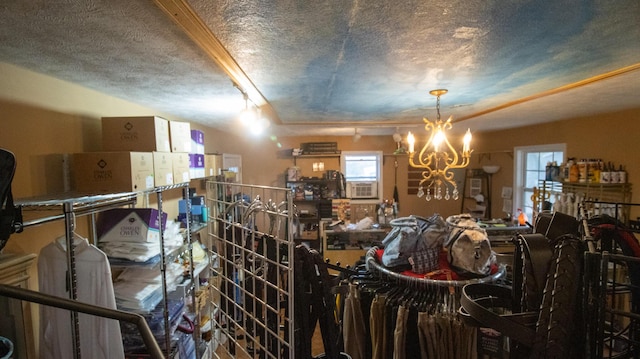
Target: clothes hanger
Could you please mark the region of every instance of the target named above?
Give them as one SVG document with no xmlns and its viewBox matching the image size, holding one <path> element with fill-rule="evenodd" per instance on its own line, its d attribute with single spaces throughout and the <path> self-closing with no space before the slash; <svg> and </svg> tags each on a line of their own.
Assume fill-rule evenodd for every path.
<svg viewBox="0 0 640 359">
<path fill-rule="evenodd" d="M 225 216 L 230 214 L 231 210 L 239 206 L 247 207 L 250 205 L 249 204 L 244 198 L 240 198 L 240 199 L 232 203 L 228 206 L 227 206 L 223 212 L 223 216 L 224 214 Z"/>
<path fill-rule="evenodd" d="M 243 214 L 241 223 L 245 224 L 246 223 L 247 223 L 250 217 L 254 212 L 266 210 L 266 208 L 259 195 L 257 195 L 255 199 L 250 203 L 244 214 Z"/>
<path fill-rule="evenodd" d="M 76 217 L 75 213 L 72 213 L 71 223 L 72 231 L 71 230 L 72 237 L 71 244 L 74 248 L 80 245 L 85 244 L 89 244 L 88 239 L 76 233 L 75 230 Z M 55 241 L 66 251 L 67 249 L 67 241 L 66 234 L 58 237 Z"/>
<path fill-rule="evenodd" d="M 288 201 L 281 201 L 277 206 L 276 204 L 274 211 L 278 214 L 277 217 L 276 230 L 279 234 L 280 232 L 281 226 L 283 217 L 284 218 L 288 218 L 288 211 L 287 207 L 288 205 Z M 294 203 L 293 206 L 292 211 L 294 218 L 297 218 L 297 209 Z"/>
<path fill-rule="evenodd" d="M 72 236 L 72 245 L 74 248 L 79 246 L 83 244 L 89 244 L 88 239 L 79 235 L 73 231 Z M 67 249 L 67 244 L 66 237 L 67 236 L 63 235 L 58 237 L 55 241 L 66 251 Z"/>
</svg>

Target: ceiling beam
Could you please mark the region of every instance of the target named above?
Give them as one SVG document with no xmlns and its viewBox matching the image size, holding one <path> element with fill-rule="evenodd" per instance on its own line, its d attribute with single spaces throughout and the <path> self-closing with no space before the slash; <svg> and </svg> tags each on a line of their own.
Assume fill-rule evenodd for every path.
<svg viewBox="0 0 640 359">
<path fill-rule="evenodd" d="M 204 52 L 212 58 L 215 62 L 230 78 L 233 83 L 242 91 L 247 94 L 248 98 L 257 106 L 262 110 L 263 114 L 269 118 L 272 123 L 277 124 L 281 124 L 279 117 L 268 101 L 250 79 L 223 45 L 204 22 L 187 2 L 183 0 L 154 0 L 157 6 L 170 16 L 176 24 L 180 26 L 183 30 Z"/>
<path fill-rule="evenodd" d="M 458 119 L 452 122 L 461 122 L 478 117 L 507 108 L 538 99 L 572 90 L 584 86 L 621 75 L 640 70 L 640 63 L 636 63 L 631 65 L 615 70 L 579 81 L 555 88 L 551 89 L 529 96 L 505 103 L 499 106 L 494 107 L 462 117 L 456 118 Z"/>
</svg>

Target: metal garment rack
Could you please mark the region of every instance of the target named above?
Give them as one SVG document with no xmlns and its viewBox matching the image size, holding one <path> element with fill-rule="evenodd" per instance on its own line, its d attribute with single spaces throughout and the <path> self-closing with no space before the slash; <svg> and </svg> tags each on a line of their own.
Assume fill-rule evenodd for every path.
<svg viewBox="0 0 640 359">
<path fill-rule="evenodd" d="M 180 183 L 180 184 L 157 187 L 141 192 L 128 192 L 98 195 L 84 195 L 72 193 L 67 193 L 56 196 L 38 197 L 15 200 L 15 206 L 22 212 L 33 213 L 33 219 L 23 221 L 20 228 L 24 228 L 56 221 L 64 220 L 68 272 L 69 294 L 69 300 L 77 301 L 77 277 L 75 257 L 75 246 L 73 240 L 77 217 L 87 215 L 91 216 L 91 226 L 92 242 L 96 243 L 95 215 L 106 210 L 136 205 L 138 198 L 143 198 L 143 205 L 148 206 L 150 195 L 156 194 L 159 219 L 158 223 L 162 223 L 161 218 L 163 211 L 163 192 L 174 189 L 182 189 L 184 198 L 188 198 L 189 192 L 189 183 Z M 163 229 L 160 225 L 159 234 L 161 250 L 160 268 L 162 276 L 163 301 L 164 309 L 163 313 L 165 328 L 170 328 L 169 323 L 166 266 L 166 249 L 164 243 Z M 73 344 L 74 359 L 81 359 L 78 311 L 71 310 L 72 331 L 71 336 Z M 194 269 L 190 228 L 190 224 L 187 220 L 186 230 L 190 267 L 190 274 L 192 285 L 194 285 L 193 277 Z M 164 349 L 166 357 L 170 357 L 171 349 L 170 331 L 165 329 L 165 339 L 167 344 Z M 198 348 L 199 330 L 194 330 L 194 338 Z M 192 295 L 192 304 L 194 309 L 196 298 Z M 190 204 L 187 200 L 187 213 L 190 213 Z"/>
<path fill-rule="evenodd" d="M 392 282 L 399 283 L 412 288 L 423 289 L 429 287 L 461 287 L 467 284 L 476 283 L 489 283 L 494 282 L 505 276 L 506 272 L 506 266 L 500 265 L 495 273 L 484 277 L 464 280 L 441 280 L 426 278 L 422 278 L 404 275 L 400 273 L 392 271 L 386 268 L 380 263 L 376 257 L 376 253 L 379 247 L 373 247 L 367 251 L 365 258 L 365 262 L 367 270 L 387 279 Z"/>
<path fill-rule="evenodd" d="M 128 322 L 136 325 L 149 352 L 150 357 L 154 359 L 160 359 L 164 358 L 163 353 L 157 343 L 145 319 L 141 315 L 92 305 L 72 300 L 49 295 L 13 286 L 5 285 L 0 285 L 0 295 L 21 300 L 68 310 L 72 312 L 79 312 L 101 317 L 113 319 L 123 322 Z"/>
<path fill-rule="evenodd" d="M 640 245 L 638 241 L 640 234 L 640 220 L 622 220 L 621 213 L 629 213 L 631 209 L 640 209 L 640 203 L 624 203 L 585 201 L 581 209 L 583 239 L 588 247 L 585 257 L 584 268 L 585 266 L 583 303 L 585 323 L 585 330 L 588 356 L 595 358 L 640 358 Z M 593 209 L 600 205 L 609 205 L 615 208 L 615 214 L 608 222 L 598 223 L 589 222 L 594 218 Z"/>
<path fill-rule="evenodd" d="M 247 185 L 212 180 L 206 182 L 209 213 L 209 234 L 211 256 L 219 259 L 210 266 L 218 285 L 211 286 L 212 330 L 215 348 L 212 354 L 214 358 L 240 357 L 293 358 L 294 352 L 294 283 L 293 263 L 295 245 L 291 228 L 294 210 L 291 193 L 289 189 L 252 185 Z"/>
</svg>

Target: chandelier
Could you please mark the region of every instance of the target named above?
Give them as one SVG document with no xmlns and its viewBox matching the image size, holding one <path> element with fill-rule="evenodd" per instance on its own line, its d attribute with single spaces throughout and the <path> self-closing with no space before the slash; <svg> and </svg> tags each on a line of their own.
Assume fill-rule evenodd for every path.
<svg viewBox="0 0 640 359">
<path fill-rule="evenodd" d="M 440 118 L 440 97 L 449 91 L 445 89 L 430 90 L 430 94 L 436 96 L 437 119 L 433 122 L 424 117 L 425 129 L 429 134 L 429 138 L 427 142 L 417 154 L 415 150 L 415 137 L 410 131 L 406 139 L 409 145 L 409 166 L 422 170 L 422 178 L 419 184 L 418 197 L 424 196 L 427 201 L 434 199 L 439 200 L 443 199 L 448 200 L 452 198 L 457 201 L 459 194 L 452 170 L 466 167 L 469 163 L 472 150 L 470 149 L 471 135 L 469 128 L 464 137 L 462 150 L 460 154 L 450 143 L 444 131 L 452 129 L 452 116 L 445 123 Z"/>
</svg>

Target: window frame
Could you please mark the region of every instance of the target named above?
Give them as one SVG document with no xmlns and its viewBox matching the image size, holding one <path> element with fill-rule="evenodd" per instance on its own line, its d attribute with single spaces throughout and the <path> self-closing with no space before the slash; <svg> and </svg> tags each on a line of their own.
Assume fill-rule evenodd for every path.
<svg viewBox="0 0 640 359">
<path fill-rule="evenodd" d="M 346 168 L 347 162 L 347 157 L 352 156 L 376 156 L 377 168 L 376 178 L 377 184 L 377 197 L 369 199 L 351 199 L 351 201 L 356 201 L 359 203 L 377 203 L 381 200 L 383 191 L 383 175 L 382 177 L 383 169 L 383 151 L 342 151 L 340 160 L 341 166 L 341 171 L 345 177 L 345 182 L 348 183 L 349 181 L 347 178 Z M 360 182 L 359 180 L 354 182 Z"/>
<path fill-rule="evenodd" d="M 532 167 L 528 166 L 527 159 L 528 154 L 534 153 L 553 152 L 562 152 L 562 159 L 557 159 L 558 165 L 565 162 L 567 157 L 566 143 L 555 143 L 553 144 L 549 144 L 525 146 L 519 146 L 514 148 L 514 174 L 513 185 L 514 187 L 512 200 L 513 200 L 511 212 L 512 216 L 517 216 L 517 208 L 526 209 L 527 202 L 524 194 L 532 192 L 533 187 L 526 187 L 527 171 Z M 533 213 L 525 210 L 525 213 L 532 219 Z M 544 179 L 544 177 L 538 179 Z"/>
</svg>

